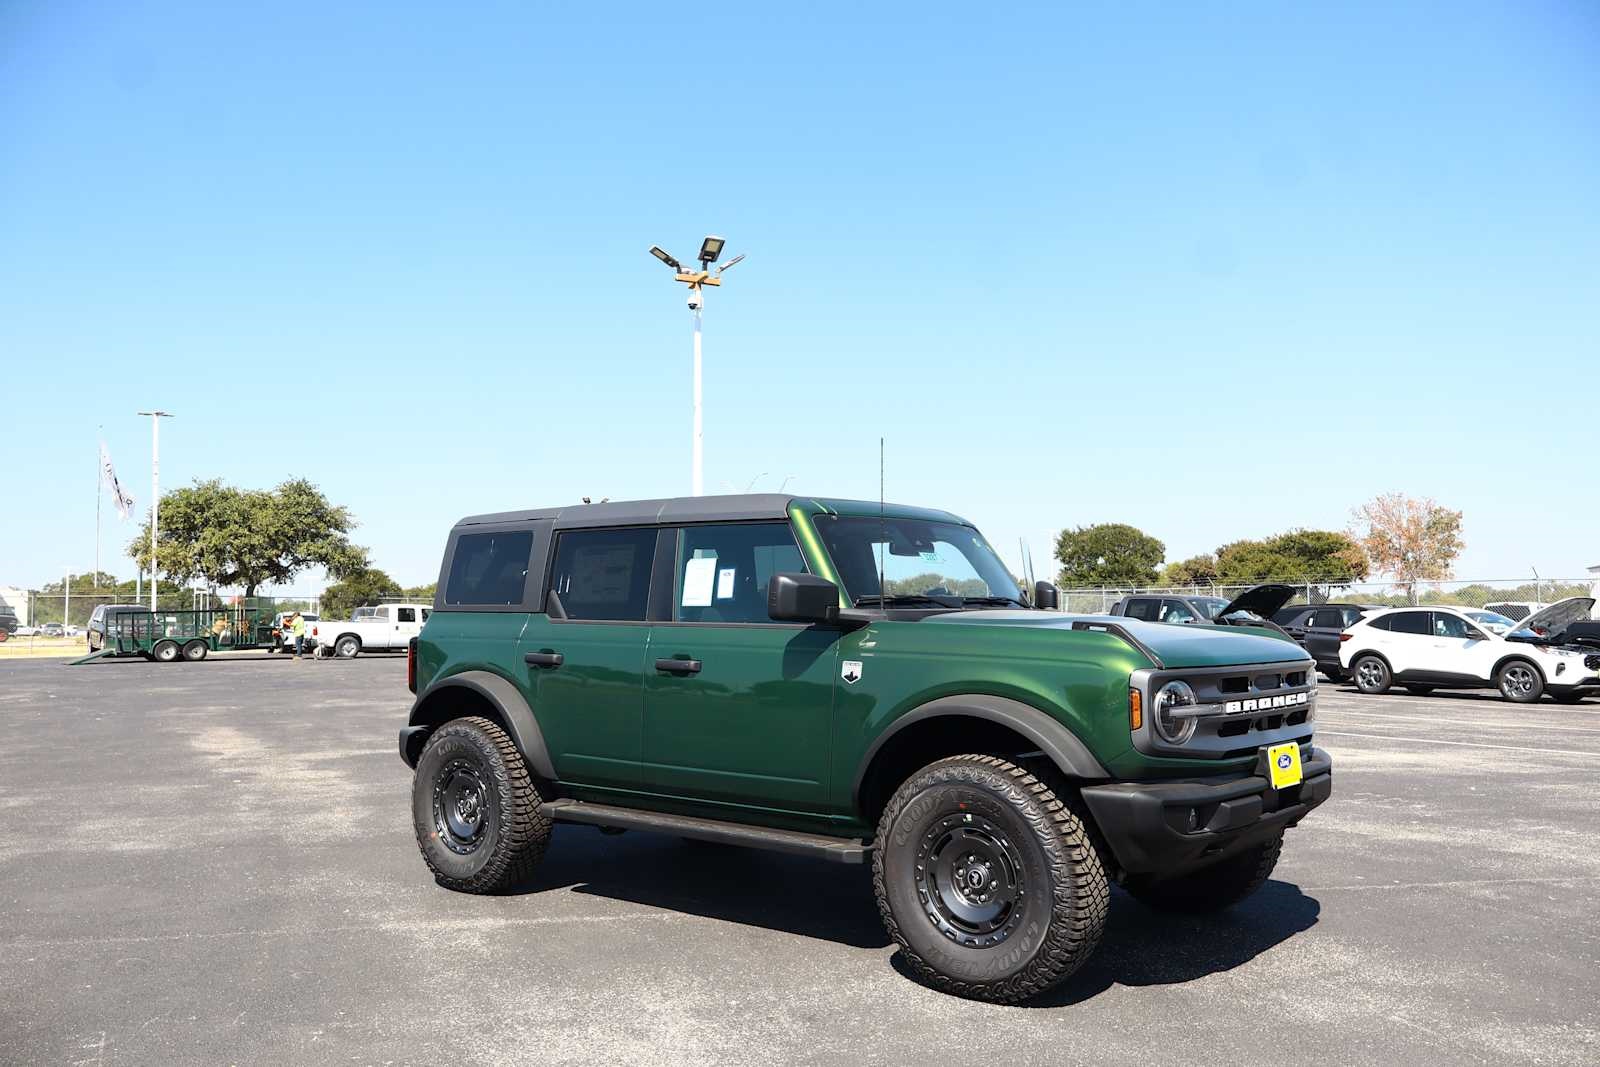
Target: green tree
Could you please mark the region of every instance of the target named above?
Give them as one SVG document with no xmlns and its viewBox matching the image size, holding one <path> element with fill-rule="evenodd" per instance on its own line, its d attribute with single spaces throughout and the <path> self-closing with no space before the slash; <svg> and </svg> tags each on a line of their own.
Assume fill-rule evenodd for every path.
<svg viewBox="0 0 1600 1067">
<path fill-rule="evenodd" d="M 383 597 L 396 597 L 402 595 L 402 588 L 388 575 L 378 568 L 365 568 L 348 574 L 344 579 L 324 589 L 320 602 L 320 612 L 325 619 L 340 619 L 349 617 L 356 607 L 378 603 Z"/>
<path fill-rule="evenodd" d="M 1160 581 L 1163 585 L 1173 586 L 1194 585 L 1209 585 L 1218 583 L 1219 575 L 1217 559 L 1213 554 L 1203 553 L 1165 566 L 1161 572 Z"/>
<path fill-rule="evenodd" d="M 403 595 L 408 598 L 419 601 L 428 602 L 435 599 L 437 582 L 432 582 L 422 585 L 404 588 Z"/>
<path fill-rule="evenodd" d="M 1061 586 L 1150 585 L 1158 578 L 1157 570 L 1164 558 L 1165 547 L 1162 542 L 1129 525 L 1106 523 L 1061 531 L 1056 540 L 1055 556 L 1061 566 L 1058 581 Z"/>
<path fill-rule="evenodd" d="M 1364 554 L 1354 539 L 1342 532 L 1296 529 L 1261 541 L 1241 540 L 1223 546 L 1216 551 L 1217 569 L 1222 582 L 1238 584 L 1278 581 L 1294 583 L 1312 582 L 1329 585 L 1347 585 L 1366 577 L 1370 569 Z"/>
<path fill-rule="evenodd" d="M 163 495 L 157 561 L 166 581 L 183 583 L 200 577 L 211 586 L 239 586 L 251 597 L 262 584 L 284 584 L 306 567 L 322 565 L 336 580 L 366 565 L 366 550 L 351 544 L 347 535 L 355 524 L 347 508 L 334 505 L 307 479 L 290 479 L 271 490 L 240 490 L 213 478 Z M 140 567 L 150 569 L 148 517 L 140 533 L 129 546 L 128 554 Z"/>
</svg>

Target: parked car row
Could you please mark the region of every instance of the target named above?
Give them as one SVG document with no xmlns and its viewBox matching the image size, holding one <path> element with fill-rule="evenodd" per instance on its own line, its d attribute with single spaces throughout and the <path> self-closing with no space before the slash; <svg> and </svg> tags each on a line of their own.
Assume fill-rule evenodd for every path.
<svg viewBox="0 0 1600 1067">
<path fill-rule="evenodd" d="M 1138 595 L 1120 599 L 1109 614 L 1177 624 L 1222 623 L 1271 626 L 1290 636 L 1313 656 L 1320 672 L 1333 681 L 1351 680 L 1362 693 L 1382 693 L 1397 685 L 1418 696 L 1443 688 L 1494 688 L 1507 700 L 1530 703 L 1547 694 L 1564 703 L 1576 703 L 1588 695 L 1600 695 L 1600 621 L 1594 620 L 1594 598 L 1573 597 L 1545 608 L 1519 602 L 1477 608 L 1442 605 L 1396 608 L 1356 603 L 1288 604 L 1296 592 L 1289 586 L 1265 585 L 1247 591 L 1231 601 L 1212 596 Z"/>
</svg>

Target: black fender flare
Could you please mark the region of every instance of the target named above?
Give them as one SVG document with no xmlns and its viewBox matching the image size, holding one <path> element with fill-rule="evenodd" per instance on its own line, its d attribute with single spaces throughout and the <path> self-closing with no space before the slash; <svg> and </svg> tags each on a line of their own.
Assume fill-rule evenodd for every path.
<svg viewBox="0 0 1600 1067">
<path fill-rule="evenodd" d="M 470 691 L 490 703 L 496 710 L 516 746 L 536 776 L 551 781 L 556 779 L 554 767 L 534 713 L 515 684 L 500 675 L 485 671 L 466 671 L 437 680 L 420 694 L 412 705 L 407 726 L 401 730 L 399 740 L 401 756 L 406 764 L 414 768 L 427 733 L 455 716 L 440 717 L 434 712 L 461 690 Z"/>
<path fill-rule="evenodd" d="M 943 697 L 927 702 L 897 717 L 871 744 L 858 765 L 852 785 L 852 804 L 859 808 L 863 783 L 878 753 L 897 734 L 918 723 L 937 718 L 974 718 L 1002 725 L 1029 739 L 1068 777 L 1090 780 L 1108 780 L 1111 776 L 1078 737 L 1063 723 L 1033 706 L 1010 698 L 984 694 L 972 694 Z"/>
</svg>

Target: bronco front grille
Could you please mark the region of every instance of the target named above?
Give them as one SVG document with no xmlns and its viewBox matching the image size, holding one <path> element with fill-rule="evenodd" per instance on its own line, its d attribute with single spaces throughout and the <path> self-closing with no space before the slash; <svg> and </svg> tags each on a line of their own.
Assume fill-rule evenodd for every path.
<svg viewBox="0 0 1600 1067">
<path fill-rule="evenodd" d="M 1133 732 L 1135 747 L 1146 754 L 1204 759 L 1227 759 L 1250 754 L 1261 746 L 1311 738 L 1315 711 L 1316 689 L 1315 674 L 1305 665 L 1262 664 L 1200 669 L 1143 670 L 1135 673 L 1130 682 L 1143 692 L 1144 707 L 1153 712 L 1155 694 L 1168 682 L 1179 679 L 1193 688 L 1202 714 L 1197 716 L 1195 734 L 1179 746 L 1168 742 L 1155 731 L 1152 714 L 1146 713 L 1141 729 Z"/>
</svg>

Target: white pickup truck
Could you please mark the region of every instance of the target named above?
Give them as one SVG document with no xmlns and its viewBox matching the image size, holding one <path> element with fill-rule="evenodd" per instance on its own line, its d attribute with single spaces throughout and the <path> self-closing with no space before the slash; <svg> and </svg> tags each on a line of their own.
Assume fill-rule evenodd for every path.
<svg viewBox="0 0 1600 1067">
<path fill-rule="evenodd" d="M 363 651 L 404 651 L 412 637 L 417 636 L 432 610 L 432 604 L 402 603 L 358 608 L 350 620 L 320 620 L 312 626 L 311 633 L 317 640 L 318 654 L 340 658 L 351 658 Z"/>
</svg>

